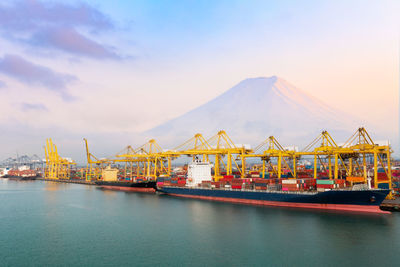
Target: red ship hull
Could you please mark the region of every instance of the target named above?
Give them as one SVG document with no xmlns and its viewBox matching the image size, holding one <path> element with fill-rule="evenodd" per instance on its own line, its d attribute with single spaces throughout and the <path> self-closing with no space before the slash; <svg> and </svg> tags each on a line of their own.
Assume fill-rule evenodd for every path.
<svg viewBox="0 0 400 267">
<path fill-rule="evenodd" d="M 154 193 L 156 192 L 155 188 L 136 187 L 132 187 L 114 186 L 109 186 L 103 185 L 99 187 L 103 188 L 101 189 L 112 190 L 120 191 L 133 192 L 139 192 L 150 193 Z"/>
<path fill-rule="evenodd" d="M 218 197 L 202 196 L 191 195 L 179 194 L 170 194 L 168 195 L 179 197 L 216 201 L 232 203 L 256 205 L 269 206 L 283 207 L 302 208 L 309 209 L 330 210 L 349 211 L 354 212 L 371 213 L 390 214 L 390 212 L 381 210 L 378 206 L 351 205 L 343 204 L 327 204 L 305 203 L 298 203 L 282 202 L 274 201 L 256 200 L 233 198 Z"/>
</svg>

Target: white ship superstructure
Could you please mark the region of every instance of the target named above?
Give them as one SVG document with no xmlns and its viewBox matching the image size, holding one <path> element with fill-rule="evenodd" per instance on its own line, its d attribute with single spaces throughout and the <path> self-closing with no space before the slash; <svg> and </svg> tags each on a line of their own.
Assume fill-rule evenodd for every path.
<svg viewBox="0 0 400 267">
<path fill-rule="evenodd" d="M 187 186 L 193 187 L 198 185 L 202 183 L 202 181 L 209 181 L 212 179 L 211 174 L 211 170 L 213 166 L 214 165 L 208 162 L 203 162 L 199 159 L 196 157 L 188 166 L 188 170 L 187 175 L 188 179 L 187 182 Z"/>
</svg>

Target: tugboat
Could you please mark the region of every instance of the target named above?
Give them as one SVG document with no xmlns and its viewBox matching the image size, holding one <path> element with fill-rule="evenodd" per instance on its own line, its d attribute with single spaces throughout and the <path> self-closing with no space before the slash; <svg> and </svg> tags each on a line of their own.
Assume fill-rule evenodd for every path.
<svg viewBox="0 0 400 267">
<path fill-rule="evenodd" d="M 155 181 L 142 177 L 132 178 L 134 179 L 129 181 L 123 180 L 118 180 L 118 175 L 117 177 L 118 170 L 109 166 L 102 171 L 102 180 L 96 181 L 95 184 L 99 186 L 103 189 L 114 190 L 134 192 L 156 193 L 156 181 Z"/>
</svg>

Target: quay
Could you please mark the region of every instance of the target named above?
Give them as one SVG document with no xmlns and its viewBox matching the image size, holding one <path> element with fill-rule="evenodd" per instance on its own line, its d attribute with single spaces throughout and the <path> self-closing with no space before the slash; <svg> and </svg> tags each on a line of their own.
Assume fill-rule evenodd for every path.
<svg viewBox="0 0 400 267">
<path fill-rule="evenodd" d="M 91 185 L 95 185 L 95 182 L 91 181 L 84 180 L 82 179 L 53 179 L 37 178 L 36 180 L 48 181 L 52 182 L 67 183 L 82 184 Z"/>
</svg>

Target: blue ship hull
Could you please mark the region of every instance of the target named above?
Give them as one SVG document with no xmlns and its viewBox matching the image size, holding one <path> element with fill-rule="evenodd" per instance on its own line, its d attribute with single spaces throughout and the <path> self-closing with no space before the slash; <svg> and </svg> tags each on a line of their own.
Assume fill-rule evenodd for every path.
<svg viewBox="0 0 400 267">
<path fill-rule="evenodd" d="M 388 213 L 379 209 L 379 206 L 389 193 L 390 190 L 375 189 L 355 191 L 347 190 L 331 190 L 323 192 L 284 192 L 256 191 L 217 189 L 211 189 L 167 186 L 158 189 L 161 193 L 182 197 L 237 203 L 261 205 L 321 209 L 332 210 L 339 210 L 363 212 L 384 213 Z"/>
</svg>

